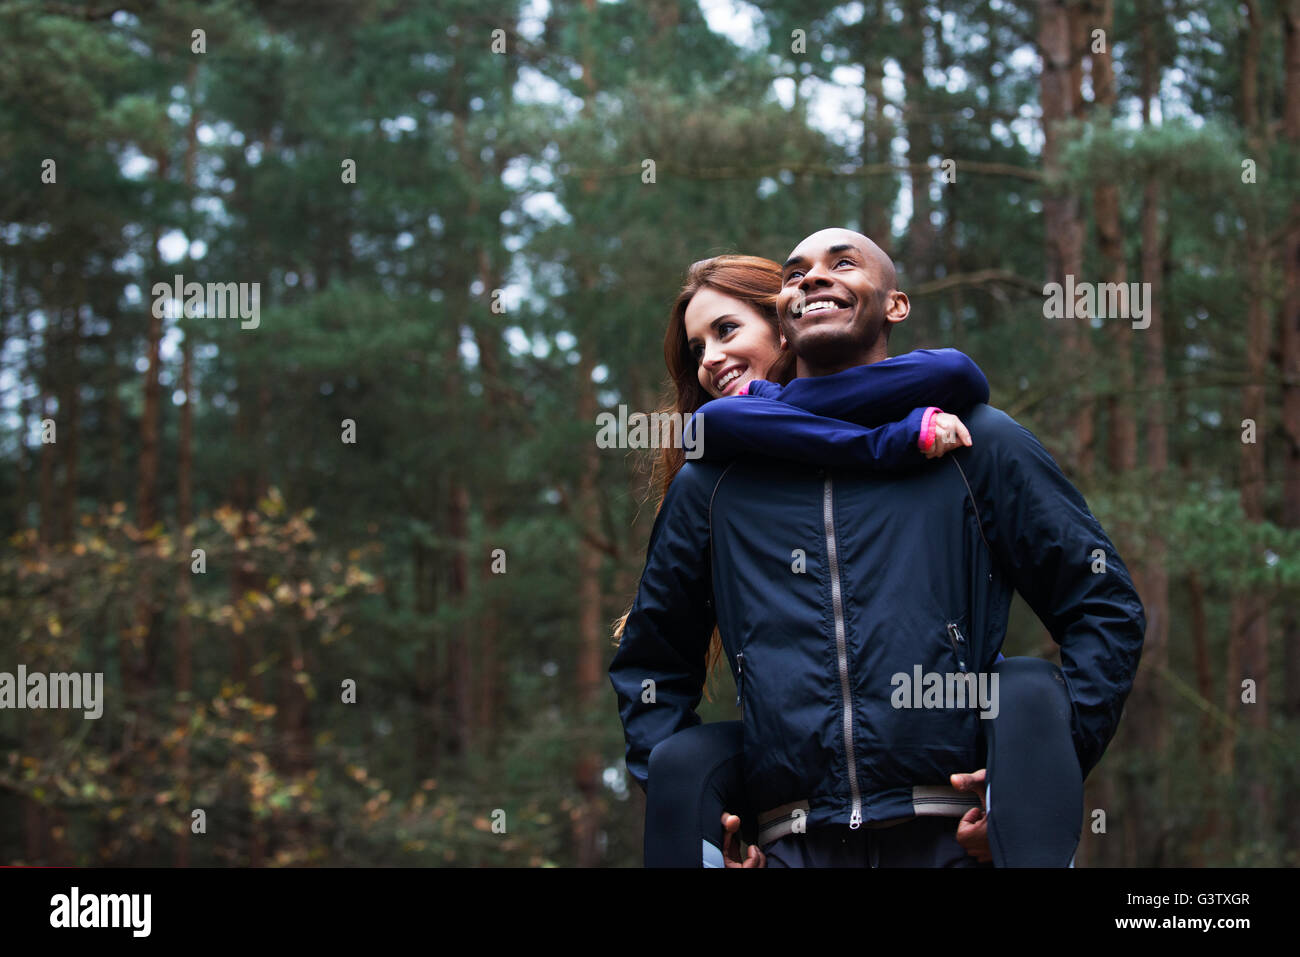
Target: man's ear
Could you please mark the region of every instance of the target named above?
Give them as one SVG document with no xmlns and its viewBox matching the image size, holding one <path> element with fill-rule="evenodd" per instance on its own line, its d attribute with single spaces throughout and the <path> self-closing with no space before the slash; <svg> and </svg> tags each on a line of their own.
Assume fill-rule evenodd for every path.
<svg viewBox="0 0 1300 957">
<path fill-rule="evenodd" d="M 885 317 L 888 323 L 896 323 L 904 321 L 910 313 L 910 304 L 907 295 L 895 289 L 888 296 L 885 308 Z"/>
</svg>

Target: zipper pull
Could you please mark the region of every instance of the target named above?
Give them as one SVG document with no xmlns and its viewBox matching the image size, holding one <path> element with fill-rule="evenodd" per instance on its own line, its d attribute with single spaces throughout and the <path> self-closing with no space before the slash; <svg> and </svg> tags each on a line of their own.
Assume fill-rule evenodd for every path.
<svg viewBox="0 0 1300 957">
<path fill-rule="evenodd" d="M 957 657 L 959 668 L 962 672 L 967 671 L 964 656 L 964 650 L 965 640 L 958 626 L 954 623 L 948 623 L 947 629 L 954 652 Z"/>
<path fill-rule="evenodd" d="M 743 669 L 743 652 L 738 652 L 736 656 L 737 661 L 738 677 L 737 683 L 738 691 L 736 702 L 736 706 L 740 707 L 742 702 L 744 674 Z"/>
<path fill-rule="evenodd" d="M 861 827 L 862 823 L 862 817 L 860 809 L 856 808 L 852 811 L 849 827 L 854 830 L 855 830 Z"/>
</svg>

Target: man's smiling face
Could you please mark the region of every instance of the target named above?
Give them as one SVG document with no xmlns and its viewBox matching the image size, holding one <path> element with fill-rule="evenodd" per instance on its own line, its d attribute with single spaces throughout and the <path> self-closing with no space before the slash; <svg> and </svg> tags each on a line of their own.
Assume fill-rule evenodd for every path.
<svg viewBox="0 0 1300 957">
<path fill-rule="evenodd" d="M 896 275 L 890 258 L 865 236 L 845 229 L 825 229 L 811 235 L 797 246 L 783 267 L 782 285 L 777 302 L 781 328 L 799 361 L 799 375 L 821 375 L 886 358 L 887 324 L 905 320 L 909 307 L 906 295 L 896 291 Z"/>
</svg>

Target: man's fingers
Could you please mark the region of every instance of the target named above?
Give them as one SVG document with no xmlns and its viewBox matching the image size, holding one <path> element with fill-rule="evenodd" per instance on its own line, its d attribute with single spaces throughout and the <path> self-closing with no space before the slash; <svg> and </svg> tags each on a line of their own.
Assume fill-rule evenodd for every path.
<svg viewBox="0 0 1300 957">
<path fill-rule="evenodd" d="M 724 827 L 723 844 L 722 852 L 723 852 L 724 861 L 730 866 L 732 861 L 738 859 L 738 855 L 732 853 L 732 836 L 736 828 L 733 826 L 729 826 L 729 818 L 733 817 L 724 812 L 722 816 L 722 822 Z"/>
<path fill-rule="evenodd" d="M 989 845 L 987 816 L 973 808 L 958 824 L 956 838 L 958 844 L 964 848 L 968 854 L 984 864 L 993 860 Z M 972 820 L 974 815 L 980 815 L 978 820 Z"/>
<path fill-rule="evenodd" d="M 755 860 L 756 847 L 751 846 L 744 860 L 741 859 L 740 844 L 739 839 L 735 841 L 733 851 L 733 837 L 739 830 L 742 821 L 738 816 L 724 812 L 720 818 L 724 828 L 724 838 L 723 853 L 725 866 L 747 868 L 763 866 Z"/>
<path fill-rule="evenodd" d="M 981 769 L 972 773 L 955 773 L 949 776 L 951 784 L 956 790 L 969 791 L 981 789 L 985 784 L 987 769 Z"/>
<path fill-rule="evenodd" d="M 977 793 L 982 807 L 985 802 L 986 788 L 985 784 L 987 769 L 980 769 L 973 773 L 955 773 L 950 776 L 950 783 L 956 790 Z"/>
<path fill-rule="evenodd" d="M 741 821 L 738 816 L 723 812 L 721 819 L 724 828 L 723 845 L 724 866 L 730 868 L 766 868 L 766 857 L 756 845 L 749 846 L 742 861 L 739 840 L 735 841 L 733 851 L 733 837 L 740 828 Z"/>
</svg>

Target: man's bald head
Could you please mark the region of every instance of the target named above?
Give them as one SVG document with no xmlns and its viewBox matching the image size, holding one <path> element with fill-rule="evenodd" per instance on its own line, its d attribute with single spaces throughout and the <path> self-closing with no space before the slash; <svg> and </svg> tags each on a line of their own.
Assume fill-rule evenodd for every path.
<svg viewBox="0 0 1300 957">
<path fill-rule="evenodd" d="M 886 358 L 888 334 L 892 325 L 905 319 L 910 307 L 906 296 L 897 290 L 897 274 L 892 260 L 873 240 L 858 232 L 842 228 L 826 228 L 813 233 L 797 245 L 782 267 L 782 285 L 776 302 L 782 331 L 798 361 L 798 375 L 822 375 Z"/>
<path fill-rule="evenodd" d="M 830 227 L 818 231 L 805 238 L 792 252 L 783 268 L 790 268 L 792 262 L 807 256 L 809 250 L 804 248 L 834 248 L 842 244 L 848 244 L 856 247 L 878 269 L 883 291 L 887 293 L 897 289 L 897 277 L 896 270 L 891 258 L 873 240 L 861 233 L 840 227 Z"/>
</svg>

